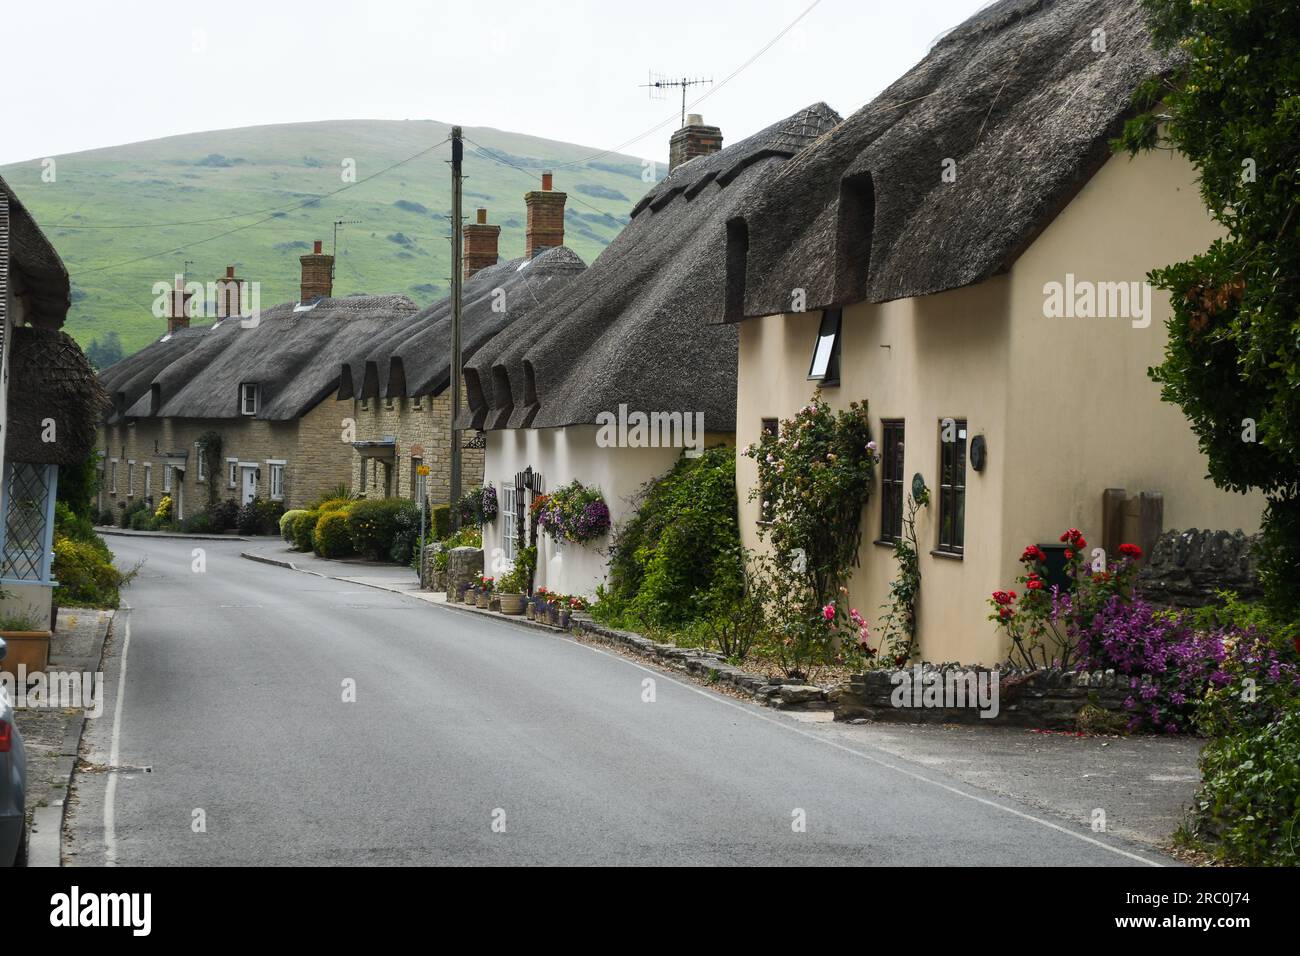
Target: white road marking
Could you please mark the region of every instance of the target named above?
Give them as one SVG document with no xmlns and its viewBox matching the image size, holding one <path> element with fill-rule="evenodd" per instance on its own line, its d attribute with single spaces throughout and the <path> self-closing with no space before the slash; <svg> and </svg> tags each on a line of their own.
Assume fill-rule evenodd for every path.
<svg viewBox="0 0 1300 956">
<path fill-rule="evenodd" d="M 118 684 L 114 713 L 109 761 L 109 768 L 116 768 L 119 759 L 121 722 L 125 692 L 125 685 L 130 638 L 130 605 L 123 605 L 126 611 L 123 643 Z M 117 845 L 115 833 L 115 792 L 119 774 L 113 772 L 108 775 L 104 807 L 104 828 L 105 862 L 107 866 L 116 866 L 117 856 Z"/>
<path fill-rule="evenodd" d="M 623 662 L 715 702 L 731 708 L 754 718 L 892 770 L 915 780 L 1040 825 L 1144 865 L 1163 868 L 1163 863 L 1111 846 L 1106 843 L 1052 822 L 932 779 L 891 762 L 842 744 L 734 702 L 725 697 L 690 684 L 624 656 L 566 637 L 561 637 L 567 642 Z"/>
</svg>

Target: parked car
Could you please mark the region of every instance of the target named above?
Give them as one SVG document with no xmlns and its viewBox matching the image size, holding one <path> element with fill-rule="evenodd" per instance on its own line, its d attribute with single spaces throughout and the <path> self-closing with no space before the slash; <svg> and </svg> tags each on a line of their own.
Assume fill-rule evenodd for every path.
<svg viewBox="0 0 1300 956">
<path fill-rule="evenodd" d="M 27 830 L 25 816 L 25 752 L 21 734 L 16 724 L 13 708 L 4 686 L 0 683 L 0 867 L 25 866 L 27 861 Z M 0 638 L 0 661 L 7 653 L 7 644 Z"/>
</svg>

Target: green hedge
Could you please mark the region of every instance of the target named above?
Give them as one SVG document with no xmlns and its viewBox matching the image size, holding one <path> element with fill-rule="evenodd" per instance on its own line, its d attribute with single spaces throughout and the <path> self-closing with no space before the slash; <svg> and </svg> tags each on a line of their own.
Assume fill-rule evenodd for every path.
<svg viewBox="0 0 1300 956">
<path fill-rule="evenodd" d="M 306 509 L 290 509 L 283 514 L 279 520 L 279 528 L 281 536 L 287 543 L 294 544 L 294 524 L 298 517 L 306 513 Z"/>
<path fill-rule="evenodd" d="M 1224 857 L 1250 866 L 1269 865 L 1294 866 L 1300 864 L 1300 701 L 1296 702 L 1279 720 L 1258 729 L 1233 733 L 1210 742 L 1200 758 L 1204 782 L 1198 797 L 1199 809 Z"/>
<path fill-rule="evenodd" d="M 379 560 L 389 560 L 395 537 L 399 530 L 398 515 L 404 511 L 408 512 L 414 505 L 409 500 L 398 498 L 385 498 L 356 501 L 347 513 L 349 529 L 355 551 L 359 554 Z"/>
<path fill-rule="evenodd" d="M 316 553 L 325 558 L 340 558 L 353 554 L 353 546 L 348 521 L 347 511 L 327 511 L 318 518 L 313 534 L 313 542 Z"/>
<path fill-rule="evenodd" d="M 442 540 L 451 535 L 451 509 L 449 504 L 440 504 L 432 507 L 430 513 L 431 540 Z"/>
<path fill-rule="evenodd" d="M 694 458 L 683 455 L 668 474 L 646 486 L 636 514 L 616 532 L 611 555 L 607 613 L 627 616 L 635 622 L 660 627 L 680 627 L 694 621 L 701 612 L 699 601 L 717 581 L 733 581 L 739 588 L 740 574 L 736 564 L 740 546 L 735 487 L 735 452 L 731 447 L 715 447 Z"/>
<path fill-rule="evenodd" d="M 319 511 L 311 510 L 304 512 L 295 519 L 293 526 L 293 542 L 296 549 L 302 551 L 308 551 L 313 550 L 313 534 L 320 515 Z"/>
</svg>

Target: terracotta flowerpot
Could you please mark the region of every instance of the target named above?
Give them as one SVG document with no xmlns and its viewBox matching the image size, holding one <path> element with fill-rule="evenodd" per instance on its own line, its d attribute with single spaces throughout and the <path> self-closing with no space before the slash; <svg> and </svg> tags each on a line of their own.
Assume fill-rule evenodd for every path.
<svg viewBox="0 0 1300 956">
<path fill-rule="evenodd" d="M 463 599 L 465 604 L 470 605 L 475 605 L 477 601 L 477 589 L 473 588 L 469 588 L 465 590 Z"/>
<path fill-rule="evenodd" d="M 513 616 L 523 615 L 526 598 L 522 593 L 503 593 L 499 595 L 500 608 L 502 614 Z"/>
<path fill-rule="evenodd" d="M 8 651 L 4 659 L 0 663 L 0 669 L 17 677 L 19 666 L 25 664 L 27 673 L 43 672 L 47 669 L 51 631 L 5 631 L 0 633 L 7 644 Z"/>
<path fill-rule="evenodd" d="M 477 608 L 486 609 L 489 607 L 490 599 L 490 593 L 485 591 L 479 591 L 477 595 L 476 604 Z"/>
</svg>

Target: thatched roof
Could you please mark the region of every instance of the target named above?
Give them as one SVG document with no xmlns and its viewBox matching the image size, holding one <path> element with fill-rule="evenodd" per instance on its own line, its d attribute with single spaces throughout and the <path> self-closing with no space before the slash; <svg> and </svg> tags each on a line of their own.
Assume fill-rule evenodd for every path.
<svg viewBox="0 0 1300 956">
<path fill-rule="evenodd" d="M 106 399 L 93 368 L 73 339 L 62 331 L 23 326 L 13 330 L 11 341 L 7 432 L 5 436 L 6 460 L 42 464 L 67 465 L 83 461 L 95 445 L 96 430 Z"/>
<path fill-rule="evenodd" d="M 1107 141 L 1119 131 L 1138 82 L 1169 69 L 1168 58 L 1152 50 L 1140 0 L 1003 0 L 970 18 L 937 43 L 927 57 L 879 96 L 772 176 L 764 192 L 742 212 L 750 237 L 744 275 L 743 315 L 754 316 L 788 311 L 793 287 L 806 289 L 808 310 L 863 301 L 877 302 L 937 292 L 979 282 L 1007 268 L 1110 156 Z M 955 160 L 956 182 L 942 181 L 945 159 Z M 1096 30 L 1105 30 L 1105 52 L 1093 52 Z M 727 318 L 741 318 L 737 307 Z"/>
<path fill-rule="evenodd" d="M 366 342 L 346 361 L 338 395 L 339 399 L 439 395 L 450 382 L 451 300 L 449 296 Z M 465 282 L 462 292 L 462 360 L 472 357 L 478 348 L 513 322 L 526 322 L 538 306 L 586 267 L 580 258 L 565 246 L 552 248 L 530 260 L 522 258 L 481 269 Z"/>
<path fill-rule="evenodd" d="M 257 383 L 260 393 L 256 419 L 284 421 L 298 418 L 338 390 L 342 363 L 368 341 L 411 319 L 417 308 L 406 296 L 358 296 L 318 300 L 314 306 L 300 311 L 293 302 L 262 310 L 257 326 L 246 328 L 239 318 L 228 318 L 210 327 L 180 330 L 155 342 L 137 354 L 106 369 L 101 380 L 115 404 L 108 420 L 154 417 L 212 418 L 240 418 L 239 387 L 242 383 Z"/>
<path fill-rule="evenodd" d="M 28 311 L 25 316 L 28 323 L 47 329 L 59 329 L 63 324 L 70 305 L 70 284 L 67 271 L 55 249 L 4 180 L 0 177 L 0 194 L 7 200 L 9 225 L 10 282 L 17 280 Z"/>
<path fill-rule="evenodd" d="M 469 410 L 462 424 L 476 428 L 545 427 L 594 422 L 601 411 L 616 411 L 621 402 L 641 411 L 702 412 L 707 430 L 734 430 L 738 341 L 734 328 L 708 324 L 720 312 L 724 297 L 726 224 L 747 197 L 775 174 L 790 157 L 840 120 L 826 104 L 816 104 L 718 153 L 679 165 L 635 206 L 630 222 L 587 270 L 531 315 L 514 322 L 465 364 Z"/>
</svg>

